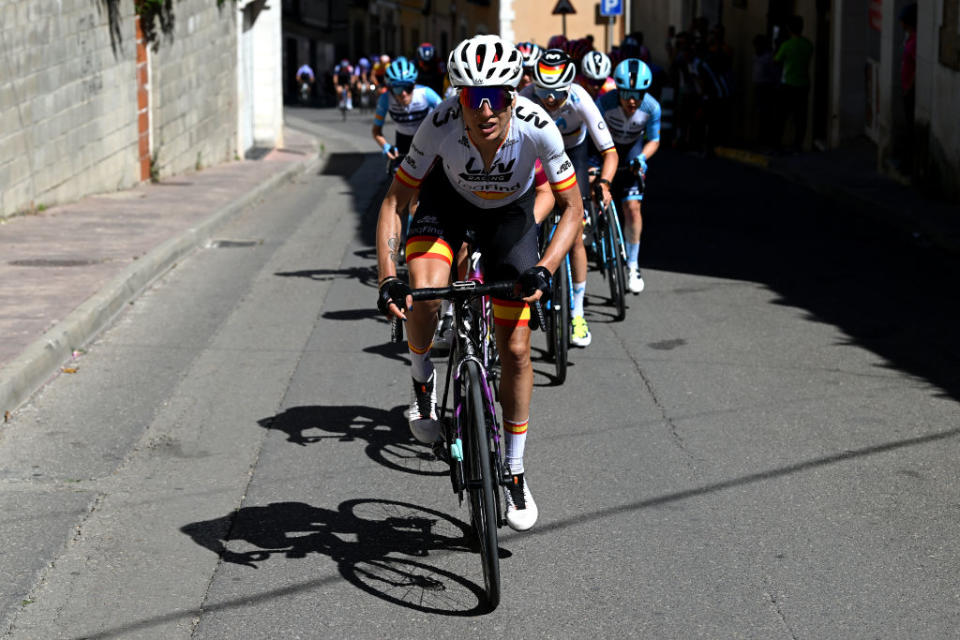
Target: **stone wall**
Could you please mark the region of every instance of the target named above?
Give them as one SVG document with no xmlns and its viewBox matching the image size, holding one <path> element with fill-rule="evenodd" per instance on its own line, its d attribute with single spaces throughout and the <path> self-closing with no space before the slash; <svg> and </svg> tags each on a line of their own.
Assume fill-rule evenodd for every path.
<svg viewBox="0 0 960 640">
<path fill-rule="evenodd" d="M 0 4 L 0 218 L 74 199 L 93 193 L 128 188 L 139 182 L 135 21 L 134 0 L 3 0 Z M 178 0 L 170 4 L 174 19 L 167 30 L 157 29 L 159 37 L 150 54 L 150 80 L 151 148 L 161 177 L 233 159 L 237 152 L 236 69 L 237 41 L 234 3 L 228 0 L 220 8 L 215 0 Z"/>
<path fill-rule="evenodd" d="M 160 32 L 156 45 L 150 52 L 150 68 L 152 144 L 160 177 L 177 174 L 235 159 L 237 151 L 237 27 L 233 3 L 228 0 L 220 8 L 214 0 L 179 0 L 173 4 L 173 29 L 167 33 Z"/>
<path fill-rule="evenodd" d="M 0 217 L 72 199 L 89 193 L 129 187 L 137 182 L 136 139 L 135 50 L 133 40 L 133 3 L 128 1 L 115 16 L 123 38 L 111 34 L 108 4 L 103 0 L 4 0 L 0 5 Z"/>
</svg>

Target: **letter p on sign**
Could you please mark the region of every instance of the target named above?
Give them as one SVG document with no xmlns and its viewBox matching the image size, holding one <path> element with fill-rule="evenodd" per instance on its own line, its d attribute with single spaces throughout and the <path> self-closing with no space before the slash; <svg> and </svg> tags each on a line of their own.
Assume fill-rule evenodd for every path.
<svg viewBox="0 0 960 640">
<path fill-rule="evenodd" d="M 623 8 L 622 4 L 623 0 L 601 0 L 601 15 L 608 16 L 620 16 L 623 12 Z"/>
</svg>

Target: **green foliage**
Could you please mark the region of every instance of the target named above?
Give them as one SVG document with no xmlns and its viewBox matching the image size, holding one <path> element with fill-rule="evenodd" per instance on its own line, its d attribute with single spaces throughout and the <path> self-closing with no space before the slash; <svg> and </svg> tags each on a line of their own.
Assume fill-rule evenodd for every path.
<svg viewBox="0 0 960 640">
<path fill-rule="evenodd" d="M 174 0 L 135 0 L 135 11 L 140 17 L 140 21 L 146 42 L 156 51 L 159 47 L 161 34 L 171 41 L 173 37 L 175 22 Z M 217 0 L 217 9 L 222 9 L 228 0 Z M 104 0 L 108 2 L 116 2 L 116 0 Z M 236 0 L 230 0 L 231 4 L 235 4 Z"/>
</svg>

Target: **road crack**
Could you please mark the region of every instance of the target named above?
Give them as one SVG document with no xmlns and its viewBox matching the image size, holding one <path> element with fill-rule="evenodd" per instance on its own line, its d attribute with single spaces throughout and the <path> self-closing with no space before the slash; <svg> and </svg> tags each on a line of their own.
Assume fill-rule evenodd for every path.
<svg viewBox="0 0 960 640">
<path fill-rule="evenodd" d="M 687 459 L 687 465 L 692 471 L 694 467 L 693 462 L 701 462 L 688 448 L 683 437 L 680 433 L 679 429 L 659 397 L 650 378 L 646 375 L 639 361 L 629 348 L 625 340 L 614 327 L 612 330 L 641 380 L 648 394 L 660 413 L 662 422 L 666 426 L 671 439 L 675 445 L 684 455 Z"/>
</svg>

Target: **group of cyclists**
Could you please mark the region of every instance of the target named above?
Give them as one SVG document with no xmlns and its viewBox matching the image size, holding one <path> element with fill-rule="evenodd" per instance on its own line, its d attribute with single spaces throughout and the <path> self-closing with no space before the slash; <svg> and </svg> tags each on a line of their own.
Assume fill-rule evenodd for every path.
<svg viewBox="0 0 960 640">
<path fill-rule="evenodd" d="M 412 61 L 402 57 L 390 61 L 384 72 L 386 89 L 378 103 L 371 135 L 385 155 L 400 162 L 380 209 L 377 233 L 379 283 L 378 306 L 383 314 L 405 320 L 413 389 L 408 419 L 415 439 L 429 445 L 440 437 L 435 369 L 430 357 L 433 347 L 448 344 L 449 312 L 437 301 L 412 303 L 411 289 L 446 286 L 458 265 L 467 233 L 483 256 L 485 277 L 490 281 L 514 280 L 520 301 L 493 299 L 496 340 L 501 366 L 500 398 L 505 434 L 505 457 L 514 482 L 505 491 L 507 524 L 515 530 L 528 530 L 537 520 L 538 510 L 525 477 L 524 456 L 533 385 L 530 345 L 531 305 L 550 291 L 550 280 L 569 252 L 573 290 L 571 344 L 586 348 L 592 339 L 583 311 L 588 259 L 584 243 L 585 207 L 596 192 L 601 208 L 614 200 L 625 213 L 627 288 L 636 295 L 645 289 L 638 258 L 642 226 L 641 206 L 647 162 L 659 150 L 660 106 L 649 92 L 653 77 L 645 61 L 630 56 L 617 60 L 581 41 L 554 36 L 545 48 L 529 42 L 514 44 L 494 35 L 477 35 L 456 45 L 443 70 L 430 46 L 432 66 L 441 77 L 422 76 L 422 45 Z M 540 253 L 539 226 L 556 208 L 560 219 L 549 246 Z M 393 145 L 382 135 L 387 113 L 397 128 Z M 399 279 L 397 267 L 404 255 L 410 282 Z"/>
</svg>

